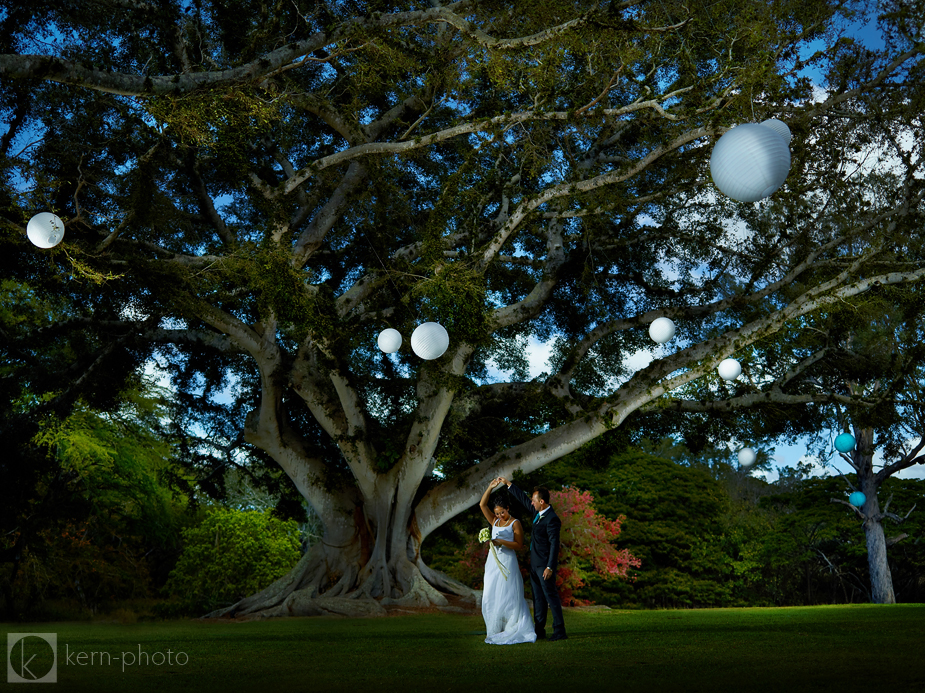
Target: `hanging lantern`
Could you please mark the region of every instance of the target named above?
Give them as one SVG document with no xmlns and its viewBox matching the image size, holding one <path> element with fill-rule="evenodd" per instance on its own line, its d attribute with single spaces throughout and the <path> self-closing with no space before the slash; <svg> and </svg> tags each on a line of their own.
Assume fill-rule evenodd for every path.
<svg viewBox="0 0 925 693">
<path fill-rule="evenodd" d="M 740 375 L 742 370 L 740 363 L 736 360 L 731 358 L 727 358 L 720 363 L 717 369 L 718 373 L 722 379 L 729 381 L 735 380 Z"/>
<path fill-rule="evenodd" d="M 710 161 L 711 176 L 716 186 L 730 198 L 743 202 L 754 202 L 770 196 L 783 184 L 789 172 L 790 164 L 789 144 L 791 137 L 788 126 L 775 118 L 759 123 L 747 123 L 732 128 L 721 137 L 714 147 Z"/>
<path fill-rule="evenodd" d="M 55 246 L 63 239 L 64 233 L 64 225 L 61 219 L 57 216 L 48 212 L 44 212 L 36 215 L 31 218 L 27 225 L 27 236 L 34 245 L 40 248 L 47 249 Z"/>
<path fill-rule="evenodd" d="M 866 495 L 862 492 L 857 491 L 850 494 L 849 499 L 849 503 L 855 507 L 859 508 L 863 506 L 866 501 Z"/>
<path fill-rule="evenodd" d="M 436 322 L 427 322 L 418 326 L 413 332 L 411 338 L 411 348 L 421 358 L 427 360 L 434 360 L 443 355 L 449 346 L 449 337 L 445 328 Z"/>
<path fill-rule="evenodd" d="M 742 467 L 749 467 L 754 464 L 757 458 L 756 452 L 752 448 L 745 447 L 738 451 L 738 455 L 737 455 L 739 463 Z"/>
<path fill-rule="evenodd" d="M 769 128 L 773 130 L 784 139 L 785 143 L 789 146 L 792 139 L 792 136 L 788 126 L 783 122 L 777 119 L 770 119 L 762 121 L 761 125 Z"/>
<path fill-rule="evenodd" d="M 842 433 L 835 438 L 834 445 L 837 451 L 844 454 L 854 450 L 856 443 L 854 436 L 849 433 Z"/>
<path fill-rule="evenodd" d="M 669 318 L 663 317 L 659 317 L 652 322 L 649 327 L 649 335 L 652 340 L 660 344 L 666 343 L 672 339 L 675 334 L 676 330 L 675 324 Z"/>
<path fill-rule="evenodd" d="M 402 343 L 402 337 L 399 331 L 392 328 L 387 328 L 379 333 L 377 343 L 381 351 L 388 354 L 398 351 Z"/>
</svg>

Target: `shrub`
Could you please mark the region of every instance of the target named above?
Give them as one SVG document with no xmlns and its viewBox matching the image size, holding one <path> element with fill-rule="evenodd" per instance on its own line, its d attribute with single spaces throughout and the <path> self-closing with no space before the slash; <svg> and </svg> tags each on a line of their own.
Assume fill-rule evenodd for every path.
<svg viewBox="0 0 925 693">
<path fill-rule="evenodd" d="M 196 609 L 209 610 L 231 604 L 267 586 L 290 570 L 300 557 L 300 542 L 297 522 L 291 520 L 283 521 L 271 516 L 269 512 L 235 510 L 216 508 L 211 511 L 200 524 L 183 531 L 184 549 L 163 591 Z"/>
</svg>

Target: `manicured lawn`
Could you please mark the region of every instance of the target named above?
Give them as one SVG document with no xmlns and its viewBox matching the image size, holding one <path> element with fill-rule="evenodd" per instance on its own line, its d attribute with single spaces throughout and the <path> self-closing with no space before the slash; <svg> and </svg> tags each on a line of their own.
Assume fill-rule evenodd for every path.
<svg viewBox="0 0 925 693">
<path fill-rule="evenodd" d="M 892 693 L 925 691 L 925 605 L 865 606 L 634 612 L 616 611 L 566 613 L 569 641 L 500 647 L 483 644 L 481 617 L 449 614 L 396 616 L 376 619 L 305 618 L 244 623 L 179 621 L 125 625 L 99 623 L 3 624 L 4 633 L 57 633 L 58 653 L 57 691 L 155 691 L 190 690 L 198 693 L 242 691 L 281 693 L 292 691 L 455 691 L 500 693 L 513 690 L 541 692 L 604 691 L 742 691 L 882 691 Z M 52 650 L 32 642 L 30 670 L 39 675 L 48 670 Z M 139 648 L 154 660 L 138 665 Z M 179 651 L 189 657 L 185 666 L 175 663 Z M 169 654 L 174 664 L 154 664 Z M 14 662 L 21 657 L 21 647 L 14 649 Z"/>
</svg>

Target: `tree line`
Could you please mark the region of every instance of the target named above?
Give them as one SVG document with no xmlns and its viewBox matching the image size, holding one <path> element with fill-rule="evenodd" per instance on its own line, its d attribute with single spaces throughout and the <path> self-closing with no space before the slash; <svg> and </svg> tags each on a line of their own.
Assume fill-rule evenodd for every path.
<svg viewBox="0 0 925 693">
<path fill-rule="evenodd" d="M 712 449 L 693 454 L 687 447 L 668 438 L 656 444 L 645 439 L 640 446 L 619 445 L 616 452 L 606 444 L 592 445 L 521 480 L 524 485 L 543 483 L 551 489 L 568 488 L 586 490 L 592 497 L 595 512 L 610 520 L 624 518 L 612 548 L 629 551 L 642 565 L 629 569 L 628 579 L 609 575 L 606 570 L 594 570 L 588 560 L 577 560 L 588 581 L 568 596 L 574 604 L 595 603 L 624 608 L 687 608 L 870 603 L 872 595 L 864 527 L 856 515 L 832 499 L 845 500 L 851 487 L 837 475 L 814 476 L 810 464 L 779 468 L 779 478 L 772 482 L 738 467 L 731 451 Z M 921 602 L 925 595 L 925 516 L 912 512 L 902 525 L 902 537 L 888 548 L 897 602 Z M 473 547 L 467 541 L 480 526 L 476 512 L 454 520 L 425 549 L 430 561 L 469 584 L 479 586 L 481 561 L 472 561 Z M 880 491 L 906 512 L 925 502 L 925 479 L 890 479 Z"/>
</svg>

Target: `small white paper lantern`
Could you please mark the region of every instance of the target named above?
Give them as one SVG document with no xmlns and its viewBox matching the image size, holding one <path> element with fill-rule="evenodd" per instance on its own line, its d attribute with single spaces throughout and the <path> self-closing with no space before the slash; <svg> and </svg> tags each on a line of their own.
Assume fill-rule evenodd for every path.
<svg viewBox="0 0 925 693">
<path fill-rule="evenodd" d="M 44 212 L 36 215 L 31 218 L 27 225 L 27 235 L 30 241 L 36 246 L 40 248 L 46 249 L 54 247 L 63 239 L 64 233 L 64 225 L 61 219 L 57 216 L 48 212 Z"/>
<path fill-rule="evenodd" d="M 757 458 L 757 455 L 753 449 L 746 447 L 739 450 L 737 455 L 739 463 L 742 467 L 749 467 L 754 464 Z"/>
<path fill-rule="evenodd" d="M 736 359 L 727 358 L 720 363 L 717 369 L 719 376 L 723 379 L 729 381 L 735 380 L 741 373 L 742 369 L 740 364 Z"/>
<path fill-rule="evenodd" d="M 449 337 L 445 328 L 436 322 L 427 322 L 418 326 L 413 332 L 411 338 L 411 346 L 414 353 L 424 360 L 434 360 L 443 355 L 449 346 Z"/>
<path fill-rule="evenodd" d="M 783 122 L 777 119 L 769 119 L 762 122 L 761 125 L 771 128 L 781 136 L 789 146 L 792 139 L 792 135 L 787 125 Z"/>
<path fill-rule="evenodd" d="M 649 334 L 651 339 L 660 344 L 665 343 L 672 339 L 676 331 L 675 323 L 667 317 L 659 317 L 650 324 L 649 329 Z"/>
<path fill-rule="evenodd" d="M 393 353 L 399 350 L 402 343 L 402 337 L 399 331 L 392 328 L 387 328 L 379 333 L 377 342 L 380 349 L 385 353 Z"/>
<path fill-rule="evenodd" d="M 715 145 L 710 160 L 711 176 L 717 187 L 730 198 L 743 202 L 754 202 L 767 197 L 774 193 L 785 181 L 790 169 L 789 128 L 780 120 L 772 119 L 759 124 L 748 123 L 737 126 L 725 133 Z"/>
</svg>

